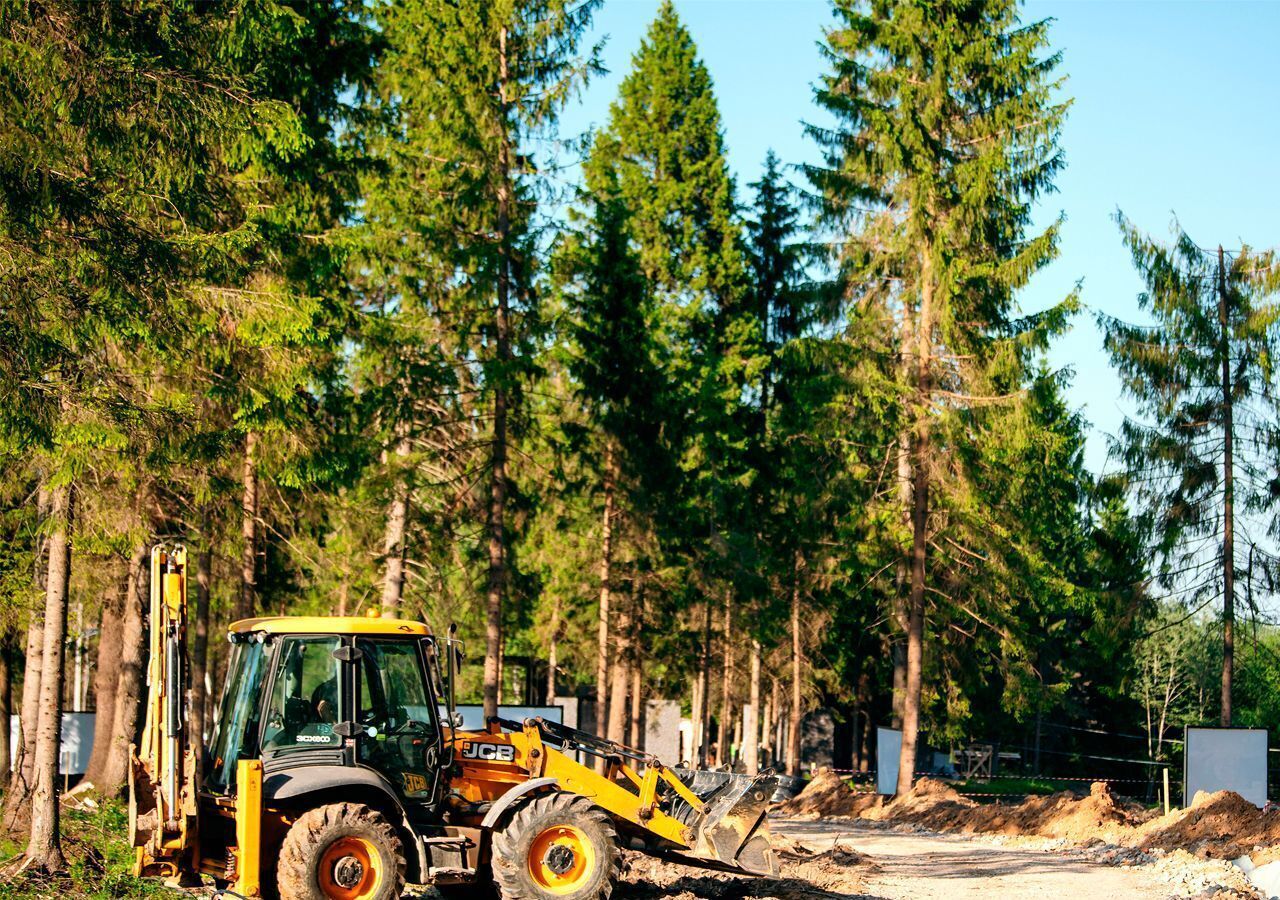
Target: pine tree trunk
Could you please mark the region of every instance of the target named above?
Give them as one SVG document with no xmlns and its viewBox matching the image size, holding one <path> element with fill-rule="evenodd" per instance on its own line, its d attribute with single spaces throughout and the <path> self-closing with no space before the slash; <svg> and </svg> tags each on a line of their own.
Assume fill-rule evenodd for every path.
<svg viewBox="0 0 1280 900">
<path fill-rule="evenodd" d="M 619 610 L 617 636 L 612 649 L 614 656 L 614 664 L 611 668 L 608 715 L 606 736 L 610 740 L 620 743 L 625 743 L 627 735 L 627 715 L 629 711 L 627 694 L 630 684 L 631 648 L 630 643 L 631 630 L 628 611 Z"/>
<path fill-rule="evenodd" d="M 146 546 L 140 543 L 135 549 L 130 559 L 126 590 L 123 599 L 119 673 L 110 728 L 102 733 L 101 738 L 110 740 L 99 789 L 105 797 L 119 797 L 127 784 L 129 765 L 129 745 L 136 739 L 145 668 L 145 620 L 149 579 Z"/>
<path fill-rule="evenodd" d="M 208 659 L 212 562 L 213 556 L 209 523 L 206 517 L 202 544 L 196 556 L 196 599 L 191 657 L 191 700 L 189 725 L 194 729 L 196 738 L 203 739 L 206 706 L 208 702 Z"/>
<path fill-rule="evenodd" d="M 109 596 L 105 598 L 100 621 L 99 638 L 94 682 L 96 734 L 84 779 L 96 787 L 100 785 L 110 746 L 110 728 L 115 708 L 115 699 L 118 683 L 121 657 L 122 611 L 126 586 L 124 578 L 117 573 L 114 588 Z"/>
<path fill-rule="evenodd" d="M 485 718 L 497 715 L 499 702 L 500 656 L 502 651 L 503 607 L 507 578 L 506 532 L 505 527 L 508 403 L 507 379 L 511 340 L 509 314 L 511 263 L 510 255 L 511 151 L 508 134 L 500 137 L 497 179 L 497 233 L 498 239 L 497 302 L 494 337 L 498 372 L 494 388 L 494 429 L 491 453 L 491 486 L 488 515 L 488 567 L 486 613 L 486 649 L 483 692 Z M 504 26 L 499 33 L 499 97 L 501 120 L 505 127 L 508 120 L 508 75 L 507 30 Z"/>
<path fill-rule="evenodd" d="M 723 638 L 721 696 L 721 712 L 718 724 L 718 744 L 719 750 L 718 763 L 723 764 L 730 761 L 730 732 L 732 717 L 732 671 L 733 667 L 732 616 L 731 592 L 726 590 L 723 603 Z"/>
<path fill-rule="evenodd" d="M 630 709 L 627 746 L 639 749 L 641 746 L 643 717 L 643 673 L 638 657 L 639 646 L 638 642 L 639 632 L 637 628 L 637 641 L 633 642 L 633 651 L 631 655 L 629 664 L 630 680 Z"/>
<path fill-rule="evenodd" d="M 933 291 L 930 249 L 926 248 L 922 260 L 921 278 L 922 288 L 919 324 L 917 335 L 917 370 L 915 403 L 916 431 L 913 449 L 912 522 L 912 544 L 910 590 L 908 610 L 906 694 L 903 712 L 903 723 L 897 787 L 898 794 L 906 794 L 912 788 L 917 752 L 922 684 L 926 577 L 927 529 L 929 506 L 929 493 L 931 370 L 932 297 Z"/>
<path fill-rule="evenodd" d="M 0 630 L 0 783 L 7 781 L 11 766 L 10 745 L 12 686 L 11 664 L 12 660 L 12 632 L 6 627 Z"/>
<path fill-rule="evenodd" d="M 759 770 L 759 740 L 760 726 L 759 722 L 762 698 L 762 675 L 761 644 L 754 639 L 751 643 L 750 667 L 749 703 L 744 707 L 742 723 L 743 733 L 742 752 L 746 774 L 755 775 Z"/>
<path fill-rule="evenodd" d="M 405 543 L 410 491 L 407 479 L 403 472 L 397 472 L 393 498 L 388 510 L 383 549 L 383 555 L 385 568 L 381 604 L 384 612 L 391 613 L 399 609 L 403 595 L 405 556 Z M 401 438 L 396 445 L 395 454 L 401 461 L 408 456 L 410 449 L 409 440 Z"/>
<path fill-rule="evenodd" d="M 802 557 L 797 550 L 793 567 L 793 579 L 791 603 L 791 698 L 787 748 L 787 773 L 793 776 L 799 776 L 801 769 L 802 684 L 801 620 L 800 611 L 800 575 L 802 568 Z"/>
<path fill-rule="evenodd" d="M 256 608 L 256 598 L 257 528 L 259 501 L 257 452 L 258 434 L 250 430 L 246 435 L 242 475 L 243 488 L 241 510 L 242 548 L 240 590 L 235 609 L 235 619 L 243 619 L 253 616 Z"/>
<path fill-rule="evenodd" d="M 546 684 L 546 701 L 548 705 L 554 704 L 557 693 L 558 648 L 560 624 L 560 601 L 558 595 L 553 601 L 552 617 L 548 647 L 548 660 Z"/>
<path fill-rule="evenodd" d="M 63 646 L 66 633 L 68 592 L 71 563 L 71 538 L 74 522 L 74 490 L 67 485 L 51 489 L 51 532 L 49 537 L 40 698 L 33 777 L 30 820 L 30 836 L 26 851 L 27 869 L 53 874 L 65 869 L 65 862 L 60 845 L 58 785 L 64 672 Z"/>
<path fill-rule="evenodd" d="M 698 694 L 701 699 L 700 710 L 700 719 L 696 727 L 699 738 L 696 750 L 699 767 L 706 767 L 709 747 L 710 716 L 709 681 L 711 657 L 712 617 L 711 602 L 708 600 L 703 602 L 702 644 L 700 649 Z"/>
<path fill-rule="evenodd" d="M 604 734 L 603 725 L 607 720 L 609 674 L 612 559 L 612 533 L 614 513 L 616 482 L 615 477 L 615 452 L 613 442 L 610 438 L 605 444 L 604 473 L 604 504 L 602 522 L 601 551 L 599 565 L 599 607 L 597 633 L 596 680 L 597 706 L 597 731 Z M 603 767 L 603 761 L 598 761 L 598 766 Z"/>
<path fill-rule="evenodd" d="M 3 821 L 6 831 L 15 832 L 29 817 L 28 805 L 32 788 L 43 662 L 44 626 L 43 610 L 31 610 L 25 642 L 23 690 L 20 713 L 20 732 L 13 759 L 10 777 L 4 799 Z M 42 537 L 37 540 L 34 581 L 40 596 L 45 598 L 47 585 L 47 539 Z M 43 524 L 50 512 L 51 493 L 42 487 L 38 493 L 37 508 L 38 519 Z"/>
<path fill-rule="evenodd" d="M 691 743 L 689 756 L 681 761 L 694 766 L 699 758 L 699 749 L 702 743 L 701 727 L 703 719 L 703 709 L 704 699 L 701 691 L 702 681 L 700 672 L 691 679 L 691 713 L 690 718 L 691 730 L 690 735 Z"/>
<path fill-rule="evenodd" d="M 1221 685 L 1221 704 L 1220 723 L 1222 727 L 1231 727 L 1233 720 L 1232 700 L 1234 659 L 1234 464 L 1233 388 L 1231 369 L 1230 334 L 1223 247 L 1218 247 L 1218 306 L 1221 335 L 1221 383 L 1224 416 L 1223 427 L 1224 453 L 1223 468 L 1224 508 L 1222 557 L 1224 598 L 1223 615 L 1223 659 Z"/>
</svg>

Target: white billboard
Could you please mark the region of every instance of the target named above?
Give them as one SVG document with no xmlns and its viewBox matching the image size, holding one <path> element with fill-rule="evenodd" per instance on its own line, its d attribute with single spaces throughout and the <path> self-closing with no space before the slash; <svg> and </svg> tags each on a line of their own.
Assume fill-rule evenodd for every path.
<svg viewBox="0 0 1280 900">
<path fill-rule="evenodd" d="M 1263 729 L 1188 727 L 1185 735 L 1184 803 L 1190 805 L 1197 791 L 1215 792 L 1225 790 L 1233 791 L 1261 808 L 1268 801 L 1268 732 Z"/>
</svg>

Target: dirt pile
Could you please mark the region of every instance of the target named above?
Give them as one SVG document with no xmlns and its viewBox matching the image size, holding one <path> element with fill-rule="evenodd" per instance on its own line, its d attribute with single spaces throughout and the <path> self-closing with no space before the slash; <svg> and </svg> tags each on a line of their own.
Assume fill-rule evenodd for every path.
<svg viewBox="0 0 1280 900">
<path fill-rule="evenodd" d="M 1190 807 L 1150 820 L 1139 831 L 1138 845 L 1143 849 L 1184 849 L 1207 858 L 1232 859 L 1261 850 L 1254 858 L 1255 865 L 1280 858 L 1280 811 L 1263 811 L 1234 792 L 1223 791 L 1213 793 L 1197 792 Z"/>
<path fill-rule="evenodd" d="M 780 807 L 780 814 L 787 816 L 858 817 L 883 805 L 883 799 L 877 794 L 855 792 L 837 775 L 828 769 L 822 769 L 798 795 Z"/>
<path fill-rule="evenodd" d="M 777 879 L 764 879 L 694 868 L 632 852 L 625 852 L 623 878 L 614 896 L 639 900 L 735 900 L 758 897 L 782 900 L 805 900 L 846 898 L 857 894 L 867 874 L 875 869 L 863 855 L 844 847 L 836 847 L 822 853 L 814 853 L 790 841 L 789 848 L 780 850 L 781 876 Z"/>
</svg>

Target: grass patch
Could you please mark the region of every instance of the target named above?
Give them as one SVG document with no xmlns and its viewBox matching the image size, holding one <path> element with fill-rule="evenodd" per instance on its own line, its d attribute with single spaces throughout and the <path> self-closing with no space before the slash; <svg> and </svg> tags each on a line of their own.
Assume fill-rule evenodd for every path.
<svg viewBox="0 0 1280 900">
<path fill-rule="evenodd" d="M 68 872 L 55 878 L 40 876 L 23 876 L 11 882 L 0 883 L 0 900 L 32 900 L 50 898 L 82 900 L 115 900 L 119 898 L 146 898 L 168 893 L 159 880 L 135 878 L 130 871 L 135 852 L 127 843 L 127 812 L 122 803 L 105 802 L 96 811 L 62 809 L 63 852 L 68 862 Z M 24 846 L 10 839 L 0 840 L 0 858 L 10 860 L 21 854 Z"/>
<path fill-rule="evenodd" d="M 971 779 L 955 784 L 955 789 L 963 794 L 996 794 L 1005 796 L 1047 795 L 1077 789 L 1084 783 L 1048 778 L 1025 777 L 1027 778 L 999 778 L 986 781 Z"/>
</svg>

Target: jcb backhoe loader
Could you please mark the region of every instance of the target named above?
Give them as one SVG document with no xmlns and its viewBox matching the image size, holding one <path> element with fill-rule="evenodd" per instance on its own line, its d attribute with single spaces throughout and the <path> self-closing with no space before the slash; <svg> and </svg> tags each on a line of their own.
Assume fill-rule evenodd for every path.
<svg viewBox="0 0 1280 900">
<path fill-rule="evenodd" d="M 130 784 L 130 838 L 137 849 L 136 874 L 165 877 L 172 885 L 196 885 L 204 875 L 228 892 L 247 898 L 385 900 L 399 896 L 406 883 L 431 884 L 447 895 L 477 898 L 498 889 L 507 900 L 594 900 L 608 897 L 618 873 L 620 847 L 691 863 L 761 875 L 777 874 L 764 815 L 776 779 L 674 769 L 623 746 L 548 721 L 491 719 L 483 732 L 458 729 L 453 693 L 461 647 L 452 636 L 440 641 L 421 623 L 381 617 L 269 617 L 233 623 L 227 680 L 209 747 L 202 745 L 200 724 L 189 722 L 185 549 L 163 545 L 152 552 L 149 685 L 144 733 L 133 751 Z M 605 759 L 603 776 L 572 757 Z"/>
</svg>

